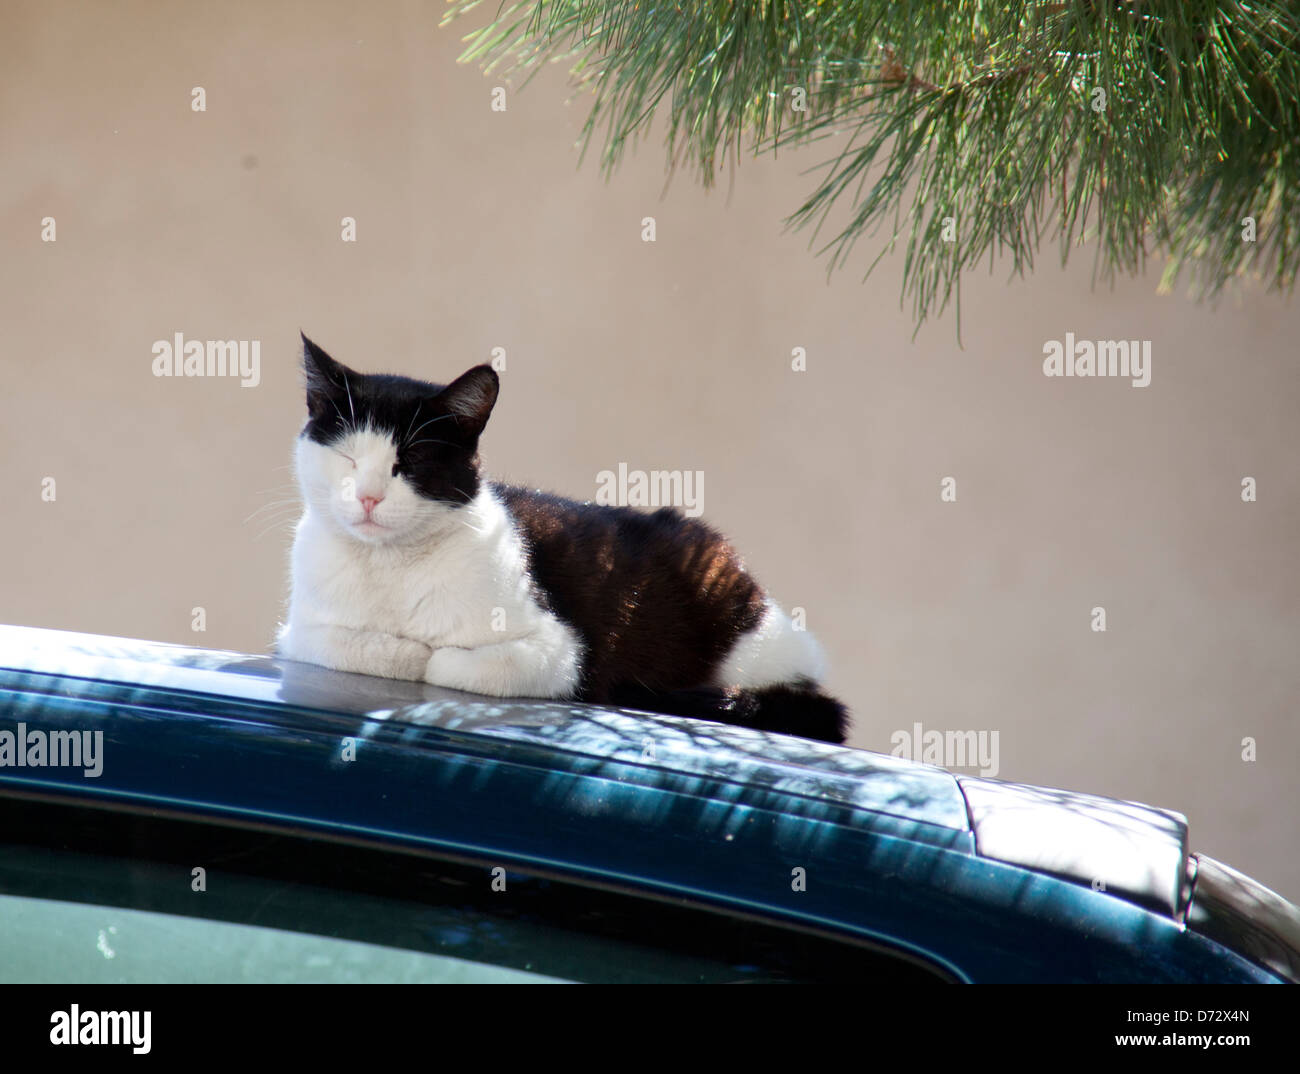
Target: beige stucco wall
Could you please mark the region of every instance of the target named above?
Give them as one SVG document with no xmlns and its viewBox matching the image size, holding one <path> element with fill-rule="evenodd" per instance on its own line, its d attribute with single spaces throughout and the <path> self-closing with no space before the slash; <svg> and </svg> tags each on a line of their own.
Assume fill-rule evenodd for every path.
<svg viewBox="0 0 1300 1074">
<path fill-rule="evenodd" d="M 444 379 L 506 348 L 503 397 L 483 444 L 492 471 L 586 498 L 604 468 L 703 470 L 706 516 L 734 537 L 755 572 L 787 606 L 801 606 L 834 661 L 832 685 L 856 710 L 855 745 L 888 751 L 892 732 L 913 727 L 998 731 L 1000 777 L 1137 799 L 1188 813 L 1195 845 L 1300 900 L 1297 698 L 1300 694 L 1300 468 L 1297 464 L 1300 306 L 1248 286 L 1213 309 L 1155 294 L 1155 276 L 1092 291 L 1090 249 L 1063 272 L 1049 250 L 1031 280 L 976 274 L 964 286 L 963 350 L 948 318 L 919 333 L 899 306 L 897 258 L 864 285 L 857 278 L 874 248 L 834 279 L 779 220 L 798 205 L 820 150 L 744 163 L 711 195 L 680 175 L 665 196 L 662 147 L 644 144 L 609 186 L 573 149 L 585 110 L 556 68 L 492 113 L 489 78 L 456 62 L 458 32 L 438 28 L 439 3 L 72 4 L 45 0 L 8 4 L 1 44 L 0 475 L 8 504 L 0 534 L 0 621 L 251 650 L 267 647 L 282 607 L 291 508 L 261 510 L 289 495 L 288 451 L 302 412 L 295 361 L 299 326 L 349 364 Z M 190 338 L 261 340 L 261 385 L 153 377 L 151 344 L 180 331 Z M 1044 378 L 1042 344 L 1065 336 L 1152 340 L 1152 384 Z M 341 217 L 356 217 L 359 242 L 340 242 Z M 942 477 L 957 478 L 958 502 L 940 503 Z M 1258 479 L 1258 503 L 1240 501 L 1244 475 Z M 43 216 L 57 218 L 57 243 L 39 241 Z M 791 348 L 807 348 L 807 372 L 790 370 Z M 657 243 L 640 241 L 644 216 L 657 218 Z M 1090 630 L 1092 607 L 1106 607 L 1108 631 Z M 207 112 L 191 112 L 191 87 L 205 87 Z M 43 477 L 57 479 L 57 501 L 41 502 Z M 206 608 L 207 632 L 191 631 L 193 607 Z M 1258 740 L 1257 760 L 1241 760 L 1245 736 Z"/>
</svg>

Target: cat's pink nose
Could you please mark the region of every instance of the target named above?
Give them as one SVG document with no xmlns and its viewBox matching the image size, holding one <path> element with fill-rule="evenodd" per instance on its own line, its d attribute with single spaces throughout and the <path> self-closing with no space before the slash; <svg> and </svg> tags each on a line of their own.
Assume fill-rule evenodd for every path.
<svg viewBox="0 0 1300 1074">
<path fill-rule="evenodd" d="M 359 500 L 367 517 L 369 517 L 377 505 L 382 501 L 382 497 L 375 497 L 361 496 Z"/>
</svg>

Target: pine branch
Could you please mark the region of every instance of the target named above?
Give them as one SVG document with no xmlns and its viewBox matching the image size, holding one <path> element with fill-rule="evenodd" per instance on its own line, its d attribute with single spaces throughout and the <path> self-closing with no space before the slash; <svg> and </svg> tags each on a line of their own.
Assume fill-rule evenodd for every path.
<svg viewBox="0 0 1300 1074">
<path fill-rule="evenodd" d="M 507 0 L 490 24 L 468 35 L 463 59 L 531 77 L 548 61 L 565 59 L 593 102 L 583 132 L 583 150 L 599 141 L 602 166 L 609 175 L 659 114 L 666 116 L 669 165 L 691 167 L 710 186 L 727 156 L 830 141 L 838 150 L 823 163 L 814 189 L 787 221 L 809 229 L 831 272 L 844 265 L 859 239 L 886 231 L 879 257 L 903 244 L 903 296 L 911 298 L 917 325 L 959 296 L 961 276 L 981 262 L 1007 258 L 1014 274 L 1029 271 L 1044 240 L 1059 242 L 1063 264 L 1085 238 L 1096 241 L 1099 277 L 1138 273 L 1151 255 L 1167 260 L 1162 285 L 1171 287 L 1186 270 L 1199 297 L 1214 296 L 1236 276 L 1250 273 L 1285 293 L 1294 289 L 1300 250 L 1300 12 L 1295 4 L 1181 0 L 1077 0 L 1007 3 L 924 0 L 776 0 L 656 4 L 610 0 Z M 450 0 L 448 22 L 477 7 L 479 0 Z"/>
</svg>

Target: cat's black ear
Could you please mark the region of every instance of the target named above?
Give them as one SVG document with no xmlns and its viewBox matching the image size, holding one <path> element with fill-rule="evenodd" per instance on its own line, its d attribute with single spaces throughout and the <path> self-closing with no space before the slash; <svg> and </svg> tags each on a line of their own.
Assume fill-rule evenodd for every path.
<svg viewBox="0 0 1300 1074">
<path fill-rule="evenodd" d="M 440 403 L 456 416 L 458 425 L 471 437 L 478 438 L 487 422 L 498 396 L 499 382 L 497 374 L 490 365 L 484 364 L 470 369 L 445 388 L 438 398 Z"/>
<path fill-rule="evenodd" d="M 347 378 L 350 371 L 313 342 L 300 331 L 303 345 L 302 361 L 306 379 L 306 395 L 308 412 L 311 417 L 319 416 L 336 405 L 336 398 L 347 394 Z"/>
</svg>

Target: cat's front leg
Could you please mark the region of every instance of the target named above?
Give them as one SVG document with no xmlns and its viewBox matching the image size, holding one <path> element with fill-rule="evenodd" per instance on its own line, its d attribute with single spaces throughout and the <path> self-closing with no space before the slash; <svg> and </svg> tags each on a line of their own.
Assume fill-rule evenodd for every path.
<svg viewBox="0 0 1300 1074">
<path fill-rule="evenodd" d="M 424 677 L 427 682 L 464 691 L 505 697 L 513 696 L 555 698 L 572 696 L 577 687 L 580 673 L 578 648 L 574 645 L 531 636 L 472 648 L 444 647 L 433 649 Z"/>
<path fill-rule="evenodd" d="M 377 632 L 356 630 L 338 626 L 312 625 L 290 627 L 281 636 L 278 647 L 280 654 L 286 658 L 318 664 L 335 670 L 355 672 L 396 679 L 419 681 L 423 678 L 432 651 L 430 647 L 415 640 Z"/>
</svg>

